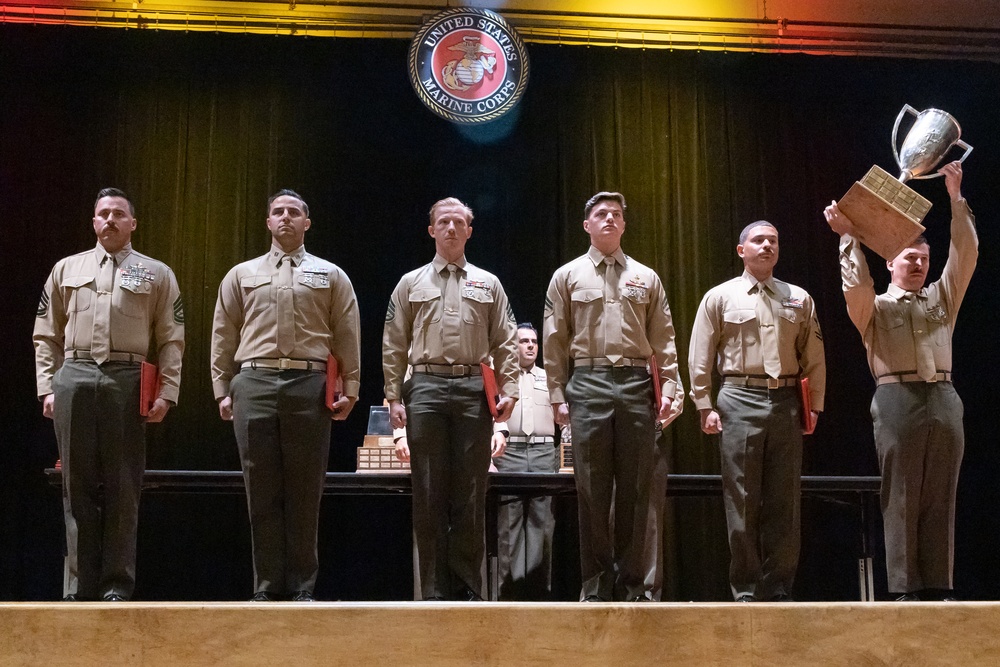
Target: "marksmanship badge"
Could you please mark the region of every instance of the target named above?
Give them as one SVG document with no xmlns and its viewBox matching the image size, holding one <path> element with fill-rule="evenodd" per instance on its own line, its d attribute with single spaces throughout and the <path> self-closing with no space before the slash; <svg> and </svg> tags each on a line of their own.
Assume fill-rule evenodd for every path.
<svg viewBox="0 0 1000 667">
<path fill-rule="evenodd" d="M 473 8 L 452 8 L 436 14 L 421 27 L 410 46 L 408 63 L 410 80 L 419 98 L 435 114 L 456 123 L 482 123 L 496 119 L 511 110 L 523 95 L 528 81 L 529 67 L 527 52 L 519 36 L 503 17 L 489 10 Z"/>
</svg>

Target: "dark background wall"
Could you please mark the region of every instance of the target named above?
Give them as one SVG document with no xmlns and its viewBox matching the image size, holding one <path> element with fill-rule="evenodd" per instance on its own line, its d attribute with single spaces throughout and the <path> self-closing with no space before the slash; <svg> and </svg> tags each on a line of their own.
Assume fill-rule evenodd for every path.
<svg viewBox="0 0 1000 667">
<path fill-rule="evenodd" d="M 1 26 L 0 34 L 0 191 L 5 229 L 3 246 L 6 354 L 0 355 L 0 377 L 4 378 L 0 456 L 0 599 L 54 599 L 60 595 L 62 527 L 58 494 L 43 477 L 57 457 L 52 429 L 35 399 L 31 332 L 40 289 L 54 261 L 95 243 L 90 223 L 95 192 L 108 184 L 126 189 L 139 208 L 135 247 L 173 266 L 186 299 L 187 344 L 180 402 L 165 423 L 148 429 L 149 468 L 239 469 L 231 428 L 217 418 L 208 375 L 208 342 L 217 285 L 230 266 L 267 250 L 265 198 L 280 187 L 294 187 L 310 202 L 313 223 L 306 248 L 341 265 L 355 282 L 362 314 L 362 395 L 354 415 L 335 427 L 330 470 L 350 471 L 365 428 L 366 406 L 381 403 L 380 336 L 387 297 L 402 273 L 429 260 L 434 248 L 426 233 L 426 209 L 441 196 L 460 196 L 477 212 L 468 258 L 500 276 L 518 319 L 538 322 L 551 271 L 588 247 L 581 223 L 583 202 L 598 189 L 621 190 L 629 200 L 625 251 L 659 271 L 672 306 L 685 385 L 687 340 L 698 301 L 707 288 L 742 271 L 735 250 L 737 232 L 750 220 L 770 219 L 782 233 L 778 277 L 804 286 L 817 300 L 830 366 L 826 412 L 805 447 L 805 474 L 877 474 L 868 405 L 873 388 L 859 336 L 847 318 L 839 283 L 836 240 L 820 214 L 874 163 L 895 172 L 888 135 L 901 105 L 943 108 L 956 116 L 975 151 L 966 164 L 963 189 L 979 220 L 982 255 L 956 331 L 955 382 L 966 403 L 967 448 L 959 490 L 957 584 L 963 597 L 1000 598 L 995 550 L 998 456 L 990 413 L 994 404 L 997 257 L 996 136 L 1000 68 L 984 63 L 529 46 L 532 74 L 526 95 L 514 113 L 481 128 L 452 126 L 421 107 L 406 78 L 407 42 Z M 249 531 L 241 496 L 150 496 L 141 509 L 138 596 L 148 599 L 238 599 L 250 593 Z M 411 594 L 408 501 L 400 498 L 326 499 L 321 526 L 321 597 L 337 599 L 407 599 Z M 667 523 L 668 598 L 726 600 L 728 554 L 719 499 L 672 500 Z M 855 510 L 810 499 L 803 508 L 803 562 L 796 593 L 801 600 L 854 598 Z M 719 461 L 714 442 L 700 433 L 691 405 L 667 435 L 675 473 L 716 473 Z M 927 221 L 935 278 L 945 260 L 949 218 L 946 192 L 940 179 L 913 186 L 935 203 Z M 572 599 L 578 576 L 570 507 L 563 507 L 557 579 L 560 594 Z M 878 288 L 887 282 L 879 260 L 871 257 Z"/>
</svg>

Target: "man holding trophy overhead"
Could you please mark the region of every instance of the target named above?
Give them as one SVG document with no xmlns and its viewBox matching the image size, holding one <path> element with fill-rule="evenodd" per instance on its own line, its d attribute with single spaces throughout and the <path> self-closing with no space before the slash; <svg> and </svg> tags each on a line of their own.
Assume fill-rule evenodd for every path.
<svg viewBox="0 0 1000 667">
<path fill-rule="evenodd" d="M 971 210 L 961 193 L 962 167 L 959 160 L 940 168 L 951 200 L 951 241 L 948 257 L 940 279 L 925 287 L 931 250 L 922 235 L 885 263 L 892 277 L 886 293 L 877 296 L 857 235 L 857 223 L 846 216 L 835 201 L 823 211 L 830 228 L 840 235 L 840 259 L 843 287 L 850 317 L 861 334 L 877 386 L 871 405 L 876 446 L 882 477 L 881 505 L 883 510 L 889 590 L 901 600 L 952 600 L 956 490 L 964 446 L 963 405 L 952 384 L 952 336 L 958 311 L 978 260 L 978 240 Z"/>
</svg>

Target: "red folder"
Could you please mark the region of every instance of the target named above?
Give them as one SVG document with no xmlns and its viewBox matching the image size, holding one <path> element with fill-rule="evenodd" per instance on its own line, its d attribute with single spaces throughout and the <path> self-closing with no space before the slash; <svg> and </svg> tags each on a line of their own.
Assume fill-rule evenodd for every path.
<svg viewBox="0 0 1000 667">
<path fill-rule="evenodd" d="M 339 400 L 343 392 L 343 382 L 339 372 L 339 365 L 337 359 L 330 353 L 327 360 L 326 383 L 326 405 L 332 412 L 334 403 Z"/>
<path fill-rule="evenodd" d="M 150 411 L 156 399 L 158 398 L 161 386 L 161 377 L 156 365 L 143 361 L 140 367 L 140 397 L 139 414 L 143 417 L 148 417 Z"/>
<path fill-rule="evenodd" d="M 808 378 L 802 378 L 800 381 L 800 394 L 802 406 L 802 410 L 801 417 L 803 434 L 808 435 L 814 432 L 816 425 L 812 412 Z"/>
<path fill-rule="evenodd" d="M 654 397 L 653 403 L 654 407 L 654 415 L 659 415 L 660 407 L 662 400 L 662 387 L 657 360 L 654 353 L 648 360 L 650 377 L 652 378 Z"/>
<path fill-rule="evenodd" d="M 494 419 L 498 418 L 498 411 L 497 407 L 500 400 L 498 388 L 495 373 L 491 366 L 481 362 L 480 366 L 482 373 L 484 390 L 487 400 L 488 407 Z"/>
</svg>

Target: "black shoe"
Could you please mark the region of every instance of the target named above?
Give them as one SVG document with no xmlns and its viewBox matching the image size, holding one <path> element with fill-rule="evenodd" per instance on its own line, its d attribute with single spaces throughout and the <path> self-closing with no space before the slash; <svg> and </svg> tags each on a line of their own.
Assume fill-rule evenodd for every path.
<svg viewBox="0 0 1000 667">
<path fill-rule="evenodd" d="M 127 601 L 127 598 L 119 594 L 111 592 L 104 595 L 102 599 L 106 602 L 122 602 Z"/>
<path fill-rule="evenodd" d="M 648 602 L 652 602 L 651 598 L 647 597 L 647 596 L 643 594 L 634 596 L 627 601 L 635 603 Z"/>
<path fill-rule="evenodd" d="M 605 602 L 607 601 L 597 595 L 589 595 L 584 598 L 583 602 L 588 602 L 586 603 L 595 602 Z"/>
<path fill-rule="evenodd" d="M 918 592 L 919 599 L 925 601 L 943 601 L 952 602 L 957 601 L 953 590 L 949 589 L 925 589 Z"/>
<path fill-rule="evenodd" d="M 270 593 L 265 591 L 259 591 L 249 600 L 252 602 L 273 602 L 277 601 L 276 597 Z"/>
<path fill-rule="evenodd" d="M 757 598 L 753 595 L 749 594 L 743 594 L 738 596 L 735 601 L 741 603 L 746 603 L 757 602 Z"/>
<path fill-rule="evenodd" d="M 76 594 L 68 594 L 62 598 L 62 601 L 67 602 L 78 602 L 83 600 Z"/>
<path fill-rule="evenodd" d="M 793 600 L 790 595 L 786 593 L 779 593 L 772 596 L 769 600 L 771 602 L 789 602 Z"/>
<path fill-rule="evenodd" d="M 482 601 L 483 599 L 480 595 L 466 586 L 461 589 L 455 598 L 455 600 L 469 602 Z"/>
<path fill-rule="evenodd" d="M 423 601 L 445 601 L 445 598 L 441 596 L 431 596 L 423 598 Z"/>
<path fill-rule="evenodd" d="M 315 602 L 316 600 L 313 593 L 311 591 L 304 590 L 300 591 L 296 591 L 291 598 L 291 602 Z"/>
<path fill-rule="evenodd" d="M 920 601 L 921 599 L 917 593 L 913 592 L 908 592 L 910 593 L 905 593 L 896 598 L 896 602 L 903 602 Z"/>
</svg>

